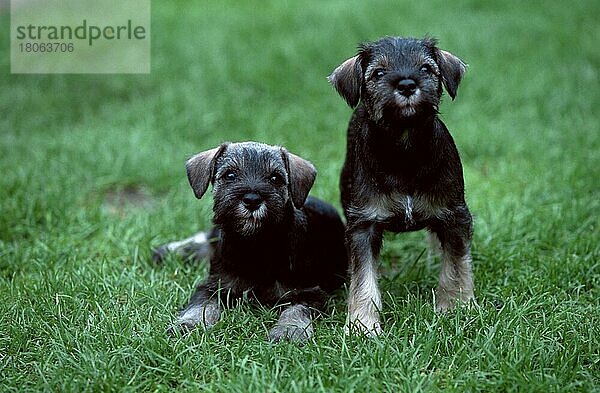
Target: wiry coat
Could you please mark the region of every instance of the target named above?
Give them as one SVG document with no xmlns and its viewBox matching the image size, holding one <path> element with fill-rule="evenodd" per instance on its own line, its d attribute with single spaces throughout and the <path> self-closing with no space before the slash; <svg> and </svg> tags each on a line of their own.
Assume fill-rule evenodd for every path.
<svg viewBox="0 0 600 393">
<path fill-rule="evenodd" d="M 231 306 L 244 297 L 254 298 L 262 304 L 268 306 L 288 303 L 305 305 L 321 310 L 329 294 L 344 283 L 347 268 L 346 255 L 344 245 L 344 226 L 338 214 L 333 207 L 316 198 L 308 197 L 306 203 L 298 210 L 290 201 L 285 208 L 285 212 L 278 223 L 274 223 L 251 235 L 245 236 L 225 228 L 214 228 L 210 237 L 210 266 L 208 279 L 200 285 L 195 296 L 211 296 L 220 292 L 223 299 Z"/>
<path fill-rule="evenodd" d="M 357 55 L 347 60 L 334 70 L 329 79 L 340 94 L 355 109 L 348 127 L 346 157 L 340 181 L 342 203 L 347 220 L 346 241 L 350 257 L 350 281 L 348 329 L 355 327 L 369 334 L 378 334 L 381 330 L 378 314 L 382 306 L 377 281 L 377 261 L 382 243 L 382 231 L 403 232 L 427 228 L 441 244 L 442 256 L 442 270 L 436 296 L 436 309 L 441 312 L 452 308 L 455 300 L 473 300 L 473 287 L 469 247 L 472 233 L 472 220 L 464 198 L 464 185 L 461 162 L 454 142 L 446 127 L 437 115 L 443 85 L 453 99 L 467 66 L 455 56 L 436 47 L 436 40 L 387 37 L 378 41 L 361 45 Z"/>
<path fill-rule="evenodd" d="M 231 307 L 244 299 L 255 300 L 266 306 L 282 305 L 282 311 L 278 322 L 270 333 L 271 340 L 277 341 L 282 339 L 305 340 L 312 334 L 312 310 L 323 308 L 329 295 L 344 283 L 347 272 L 347 256 L 344 244 L 344 225 L 335 208 L 325 202 L 307 196 L 316 176 L 316 171 L 311 163 L 279 147 L 250 142 L 228 144 L 196 155 L 187 162 L 188 178 L 197 198 L 201 198 L 211 182 L 213 185 L 213 222 L 215 226 L 209 233 L 199 233 L 186 240 L 168 244 L 160 248 L 157 255 L 172 251 L 186 257 L 200 258 L 209 255 L 210 260 L 209 277 L 199 285 L 186 306 L 182 309 L 171 332 L 189 330 L 199 325 L 207 330 L 218 321 L 222 307 Z"/>
</svg>

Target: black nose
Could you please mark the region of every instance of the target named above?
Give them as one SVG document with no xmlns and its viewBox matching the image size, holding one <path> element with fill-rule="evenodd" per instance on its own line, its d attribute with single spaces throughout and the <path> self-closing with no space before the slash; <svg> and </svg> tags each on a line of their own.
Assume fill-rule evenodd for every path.
<svg viewBox="0 0 600 393">
<path fill-rule="evenodd" d="M 401 94 L 407 97 L 408 97 L 415 93 L 417 87 L 416 82 L 412 79 L 403 79 L 398 82 L 397 88 L 400 93 Z"/>
<path fill-rule="evenodd" d="M 248 193 L 243 196 L 242 201 L 245 207 L 250 210 L 252 211 L 257 210 L 260 206 L 263 200 L 262 200 L 261 196 L 256 193 Z"/>
</svg>

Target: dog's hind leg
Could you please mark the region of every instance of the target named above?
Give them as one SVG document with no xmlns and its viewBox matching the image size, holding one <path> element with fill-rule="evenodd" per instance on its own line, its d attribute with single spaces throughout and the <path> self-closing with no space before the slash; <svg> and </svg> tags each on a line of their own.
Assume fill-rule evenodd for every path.
<svg viewBox="0 0 600 393">
<path fill-rule="evenodd" d="M 199 232 L 188 238 L 178 241 L 171 242 L 158 247 L 152 250 L 152 259 L 156 262 L 162 262 L 168 254 L 173 253 L 183 259 L 200 260 L 207 257 L 210 249 L 209 244 L 217 234 L 216 235 L 214 230 L 210 232 Z"/>
</svg>

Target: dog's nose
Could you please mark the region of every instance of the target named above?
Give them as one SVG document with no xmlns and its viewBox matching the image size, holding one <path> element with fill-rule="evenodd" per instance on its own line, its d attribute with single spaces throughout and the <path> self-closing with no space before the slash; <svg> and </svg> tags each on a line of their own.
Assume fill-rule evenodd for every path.
<svg viewBox="0 0 600 393">
<path fill-rule="evenodd" d="M 408 79 L 403 79 L 398 82 L 397 88 L 400 93 L 401 94 L 407 97 L 408 97 L 415 93 L 417 87 L 416 82 L 412 79 L 406 78 Z"/>
<path fill-rule="evenodd" d="M 248 193 L 243 196 L 242 201 L 245 207 L 250 210 L 252 211 L 257 210 L 260 206 L 262 202 L 262 199 L 260 195 L 256 193 Z"/>
</svg>

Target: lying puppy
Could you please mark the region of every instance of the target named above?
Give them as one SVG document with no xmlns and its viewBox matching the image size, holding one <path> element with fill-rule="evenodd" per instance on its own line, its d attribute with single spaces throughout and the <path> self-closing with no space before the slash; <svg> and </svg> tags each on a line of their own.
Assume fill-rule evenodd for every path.
<svg viewBox="0 0 600 393">
<path fill-rule="evenodd" d="M 437 48 L 435 40 L 387 37 L 377 41 L 361 45 L 358 54 L 338 66 L 329 77 L 331 83 L 354 110 L 348 129 L 346 158 L 341 175 L 342 202 L 347 221 L 346 239 L 350 257 L 350 279 L 347 331 L 355 327 L 369 335 L 378 334 L 381 330 L 378 312 L 381 308 L 381 299 L 377 279 L 377 263 L 384 231 L 403 232 L 426 228 L 437 242 L 441 242 L 442 266 L 436 293 L 436 311 L 450 310 L 456 301 L 468 302 L 474 299 L 470 249 L 472 233 L 472 219 L 464 198 L 464 185 L 461 161 L 452 137 L 437 115 L 443 85 L 453 100 L 467 65 L 449 52 Z"/>
<path fill-rule="evenodd" d="M 201 232 L 183 241 L 170 243 L 155 250 L 155 259 L 161 260 L 168 251 L 187 257 L 200 258 L 208 254 L 210 258 L 209 276 L 196 290 L 187 305 L 183 308 L 170 332 L 187 331 L 198 326 L 208 330 L 219 320 L 222 308 L 234 306 L 240 299 L 248 297 L 266 305 L 284 304 L 278 322 L 270 331 L 270 340 L 307 340 L 313 332 L 311 322 L 314 309 L 322 309 L 330 293 L 344 283 L 347 272 L 347 258 L 344 243 L 344 226 L 336 210 L 330 205 L 315 198 L 307 197 L 316 177 L 316 170 L 310 162 L 288 152 L 284 148 L 252 142 L 226 143 L 214 149 L 197 154 L 186 162 L 188 178 L 196 197 L 201 198 L 212 181 L 213 187 L 214 211 L 214 229 L 208 234 Z"/>
</svg>

